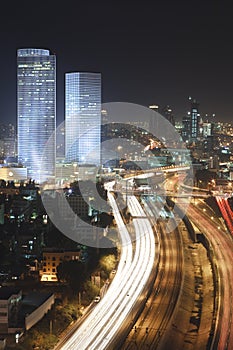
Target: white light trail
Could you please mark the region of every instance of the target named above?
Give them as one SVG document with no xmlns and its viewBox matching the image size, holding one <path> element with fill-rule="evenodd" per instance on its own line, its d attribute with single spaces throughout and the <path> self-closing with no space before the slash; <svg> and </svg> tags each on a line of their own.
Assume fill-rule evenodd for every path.
<svg viewBox="0 0 233 350">
<path fill-rule="evenodd" d="M 104 297 L 96 306 L 92 312 L 71 337 L 62 348 L 62 350 L 97 350 L 106 349 L 120 328 L 122 323 L 127 316 L 131 312 L 133 307 L 144 288 L 150 275 L 154 260 L 155 254 L 155 245 L 154 234 L 150 223 L 135 196 L 129 196 L 130 208 L 137 218 L 133 220 L 136 238 L 135 252 L 133 257 L 132 244 L 129 235 L 112 194 L 108 193 L 109 201 L 113 209 L 113 213 L 117 223 L 121 237 L 122 249 L 120 263 L 119 261 L 117 272 Z"/>
</svg>

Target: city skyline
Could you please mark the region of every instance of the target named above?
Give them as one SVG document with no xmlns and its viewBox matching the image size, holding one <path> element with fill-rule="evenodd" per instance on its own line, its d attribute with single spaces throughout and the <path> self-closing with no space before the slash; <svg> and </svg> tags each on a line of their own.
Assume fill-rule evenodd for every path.
<svg viewBox="0 0 233 350">
<path fill-rule="evenodd" d="M 200 103 L 200 114 L 216 114 L 216 120 L 228 121 L 232 119 L 231 87 L 233 50 L 230 44 L 232 27 L 229 9 L 226 2 L 206 1 L 192 1 L 188 3 L 183 1 L 158 1 L 154 5 L 148 1 L 143 3 L 130 1 L 126 4 L 110 4 L 104 1 L 97 3 L 89 1 L 84 4 L 73 4 L 70 9 L 57 6 L 55 10 L 51 4 L 46 4 L 46 13 L 42 16 L 35 11 L 32 16 L 29 8 L 24 3 L 11 9 L 5 3 L 0 24 L 4 54 L 0 56 L 1 78 L 1 99 L 0 119 L 16 123 L 16 72 L 15 57 L 17 49 L 25 47 L 47 48 L 57 55 L 57 118 L 59 123 L 64 120 L 64 101 L 65 71 L 94 71 L 101 72 L 103 84 L 103 102 L 129 102 L 148 106 L 154 103 L 164 106 L 170 104 L 176 118 L 182 119 L 188 107 L 188 96 L 190 95 Z"/>
</svg>

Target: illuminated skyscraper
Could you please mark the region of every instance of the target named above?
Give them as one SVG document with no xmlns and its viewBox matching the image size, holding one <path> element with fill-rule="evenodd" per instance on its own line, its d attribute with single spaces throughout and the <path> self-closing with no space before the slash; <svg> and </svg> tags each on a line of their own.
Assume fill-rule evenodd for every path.
<svg viewBox="0 0 233 350">
<path fill-rule="evenodd" d="M 0 126 L 0 157 L 5 159 L 7 162 L 16 156 L 16 132 L 15 127 L 13 124 L 9 123 L 10 124 L 5 123 L 1 123 Z"/>
<path fill-rule="evenodd" d="M 182 127 L 182 132 L 181 134 L 184 141 L 189 141 L 190 139 L 191 120 L 190 115 L 192 114 L 189 112 L 188 111 L 184 118 L 183 116 L 182 122 L 183 128 Z"/>
<path fill-rule="evenodd" d="M 66 160 L 70 162 L 76 161 L 80 164 L 91 164 L 100 165 L 101 137 L 101 73 L 83 72 L 65 73 L 65 144 Z"/>
<path fill-rule="evenodd" d="M 55 172 L 55 135 L 50 141 L 44 154 L 44 149 L 49 139 L 54 132 L 56 127 L 56 56 L 50 54 L 49 50 L 41 49 L 26 48 L 17 50 L 17 119 L 18 123 L 17 127 L 18 131 L 18 161 L 28 168 L 28 176 L 37 181 L 44 180 L 48 177 L 53 176 Z"/>
<path fill-rule="evenodd" d="M 199 106 L 199 103 L 194 99 L 192 100 L 191 96 L 189 99 L 191 102 L 191 112 L 190 119 L 191 125 L 190 130 L 191 134 L 191 138 L 194 142 L 199 136 L 199 129 L 200 115 L 198 110 Z"/>
</svg>

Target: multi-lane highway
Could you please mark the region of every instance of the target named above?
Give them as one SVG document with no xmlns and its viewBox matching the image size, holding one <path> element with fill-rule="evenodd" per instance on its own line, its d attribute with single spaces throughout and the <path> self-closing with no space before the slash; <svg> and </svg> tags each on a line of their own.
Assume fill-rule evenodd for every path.
<svg viewBox="0 0 233 350">
<path fill-rule="evenodd" d="M 214 222 L 208 218 L 194 205 L 190 205 L 188 209 L 188 215 L 199 229 L 203 232 L 211 244 L 213 249 L 215 258 L 214 263 L 216 265 L 218 273 L 218 278 L 216 281 L 216 288 L 219 294 L 218 295 L 216 307 L 216 326 L 212 345 L 211 349 L 233 349 L 233 306 L 232 302 L 233 298 L 233 244 L 232 237 L 218 228 Z"/>
<path fill-rule="evenodd" d="M 133 251 L 131 238 L 125 226 L 113 196 L 109 191 L 108 195 L 110 204 L 118 226 L 121 239 L 121 256 L 116 275 L 110 285 L 106 294 L 71 337 L 57 347 L 57 349 L 68 350 L 86 349 L 94 350 L 109 349 L 117 342 L 118 331 L 121 335 L 121 327 L 127 319 L 131 319 L 133 312 L 134 306 L 142 293 L 145 289 L 154 263 L 155 255 L 155 244 L 154 233 L 149 221 L 135 197 L 131 195 L 128 199 L 130 208 L 132 212 L 135 237 L 135 247 Z"/>
<path fill-rule="evenodd" d="M 233 213 L 231 208 L 228 202 L 228 198 L 224 198 L 221 196 L 215 196 L 216 200 L 222 215 L 226 223 L 228 228 L 232 235 L 233 235 Z"/>
<path fill-rule="evenodd" d="M 158 273 L 153 285 L 153 289 L 144 309 L 127 338 L 121 350 L 140 349 L 156 349 L 160 343 L 165 334 L 173 313 L 175 309 L 177 300 L 181 291 L 182 279 L 182 267 L 183 261 L 182 244 L 178 228 L 168 235 L 164 226 L 164 221 L 160 221 L 159 225 L 158 233 L 160 245 L 160 259 L 158 265 Z M 157 214 L 157 203 L 153 201 L 152 197 L 148 197 L 144 202 L 144 207 L 146 212 L 152 217 L 153 213 L 155 214 L 153 220 L 155 225 Z"/>
<path fill-rule="evenodd" d="M 84 320 L 74 334 L 65 339 L 56 349 L 69 350 L 133 349 L 156 348 L 160 345 L 168 323 L 171 319 L 179 293 L 182 277 L 182 251 L 179 240 L 179 231 L 174 236 L 165 234 L 165 229 L 161 230 L 159 242 L 161 247 L 160 266 L 151 297 L 148 300 L 145 308 L 135 325 L 138 303 L 144 304 L 143 300 L 153 266 L 155 266 L 156 247 L 154 234 L 148 216 L 157 219 L 161 216 L 161 210 L 163 203 L 153 203 L 152 196 L 144 205 L 147 209 L 146 214 L 135 196 L 127 192 L 127 207 L 130 212 L 134 229 L 130 232 L 125 225 L 117 205 L 110 191 L 113 187 L 109 186 L 108 197 L 119 231 L 121 243 L 121 256 L 116 274 L 105 295 Z M 232 302 L 233 292 L 233 267 L 232 263 L 233 253 L 233 244 L 232 237 L 218 227 L 201 211 L 189 201 L 187 205 L 188 215 L 197 228 L 205 234 L 214 252 L 214 263 L 217 269 L 216 291 L 217 289 L 216 309 L 213 315 L 216 323 L 212 339 L 211 349 L 233 349 L 233 324 L 232 320 L 233 310 Z M 225 204 L 220 201 L 224 211 L 231 220 L 232 213 Z M 123 339 L 129 333 L 127 340 L 123 344 Z M 229 281 L 227 287 L 225 281 Z"/>
</svg>

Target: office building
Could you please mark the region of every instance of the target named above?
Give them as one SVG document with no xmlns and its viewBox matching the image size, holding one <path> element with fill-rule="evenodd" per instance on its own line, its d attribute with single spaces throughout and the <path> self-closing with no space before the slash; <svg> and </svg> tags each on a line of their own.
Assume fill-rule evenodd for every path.
<svg viewBox="0 0 233 350">
<path fill-rule="evenodd" d="M 37 49 L 27 48 L 17 50 L 17 102 L 18 156 L 18 162 L 28 168 L 28 177 L 39 182 L 46 180 L 55 174 L 55 155 L 56 149 L 55 145 L 56 111 L 56 56 L 45 49 Z"/>
<path fill-rule="evenodd" d="M 91 164 L 100 165 L 101 161 L 100 157 L 101 147 L 101 73 L 79 72 L 65 73 L 65 143 L 66 161 L 71 162 L 78 162 L 78 164 Z"/>
<path fill-rule="evenodd" d="M 159 107 L 160 109 L 159 105 L 155 104 L 151 104 L 153 105 L 150 105 L 147 107 L 153 111 L 153 113 L 150 114 L 149 123 L 149 130 L 156 130 L 158 121 L 157 122 L 157 117 L 156 117 L 154 112 L 155 112 L 159 113 Z"/>
<path fill-rule="evenodd" d="M 156 104 L 151 104 L 153 105 L 149 105 L 149 109 L 154 110 L 152 111 L 157 112 L 167 119 L 173 126 L 175 125 L 175 121 L 173 112 L 170 106 L 168 105 L 164 105 L 166 106 L 162 107 Z M 150 118 L 149 125 L 150 130 L 151 128 L 156 129 L 157 125 L 157 120 L 154 114 L 152 114 Z"/>
<path fill-rule="evenodd" d="M 199 103 L 194 99 L 193 99 L 190 97 L 189 99 L 191 104 L 191 108 L 190 121 L 191 125 L 190 127 L 191 139 L 192 141 L 196 141 L 199 136 L 199 124 L 200 120 L 199 107 Z"/>
<path fill-rule="evenodd" d="M 209 136 L 212 136 L 213 134 L 213 123 L 205 122 L 204 122 L 202 126 L 203 128 L 203 137 L 206 138 Z"/>
<path fill-rule="evenodd" d="M 183 116 L 182 123 L 182 128 L 181 135 L 184 141 L 189 141 L 190 137 L 190 131 L 191 123 L 190 112 L 187 112 L 187 114 L 184 118 Z"/>
<path fill-rule="evenodd" d="M 1 123 L 0 126 L 0 158 L 6 160 L 4 161 L 8 161 L 10 160 L 16 156 L 16 137 L 15 126 L 12 124 Z"/>
<path fill-rule="evenodd" d="M 174 127 L 175 125 L 175 121 L 173 112 L 170 106 L 168 105 L 167 105 L 163 107 L 160 112 L 162 116 L 164 116 Z"/>
</svg>

